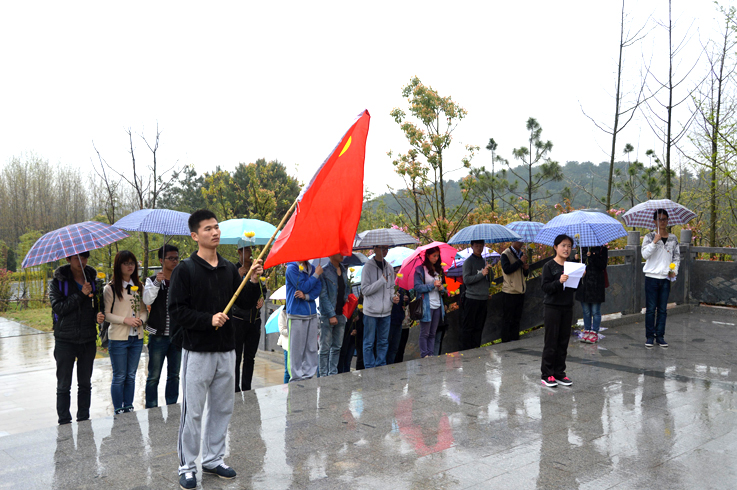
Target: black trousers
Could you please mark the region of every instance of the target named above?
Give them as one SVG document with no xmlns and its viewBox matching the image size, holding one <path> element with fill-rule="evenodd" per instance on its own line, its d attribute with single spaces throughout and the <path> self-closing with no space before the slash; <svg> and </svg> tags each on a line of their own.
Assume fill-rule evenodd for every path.
<svg viewBox="0 0 737 490">
<path fill-rule="evenodd" d="M 255 358 L 258 349 L 261 333 L 261 319 L 259 318 L 253 323 L 240 320 L 234 320 L 236 348 L 235 381 L 235 392 L 246 391 L 251 390 L 251 384 L 254 370 Z M 242 374 L 241 371 L 241 359 L 242 361 Z"/>
<path fill-rule="evenodd" d="M 487 300 L 480 300 L 472 299 L 465 297 L 463 304 L 462 314 L 461 349 L 464 350 L 478 348 L 481 344 L 482 336 L 487 314 Z"/>
<path fill-rule="evenodd" d="M 71 423 L 72 419 L 70 411 L 72 376 L 76 360 L 78 390 L 77 399 L 77 421 L 87 420 L 90 416 L 89 412 L 91 400 L 91 379 L 96 351 L 96 342 L 92 341 L 81 344 L 56 340 L 54 351 L 54 356 L 56 363 L 57 388 L 56 392 L 57 398 L 56 405 L 59 424 Z"/>
<path fill-rule="evenodd" d="M 501 341 L 504 342 L 519 340 L 520 325 L 521 317 L 523 312 L 524 298 L 525 294 L 517 294 L 503 293 L 503 319 L 501 329 Z"/>
<path fill-rule="evenodd" d="M 398 363 L 403 362 L 403 357 L 408 339 L 410 330 L 409 328 L 403 328 L 401 334 L 399 346 L 394 359 L 394 363 Z"/>
<path fill-rule="evenodd" d="M 544 326 L 545 332 L 541 367 L 542 379 L 546 379 L 551 376 L 560 379 L 565 377 L 567 350 L 571 333 L 573 313 L 571 307 L 559 309 L 545 305 L 544 310 Z"/>
</svg>

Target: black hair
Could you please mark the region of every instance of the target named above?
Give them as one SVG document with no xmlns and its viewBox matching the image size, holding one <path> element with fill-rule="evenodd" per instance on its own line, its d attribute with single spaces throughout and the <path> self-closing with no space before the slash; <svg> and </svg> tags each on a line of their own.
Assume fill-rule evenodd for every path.
<svg viewBox="0 0 737 490">
<path fill-rule="evenodd" d="M 117 253 L 114 260 L 114 264 L 113 273 L 111 281 L 114 293 L 122 300 L 123 298 L 122 273 L 122 264 L 131 261 L 136 264 L 134 272 L 131 275 L 131 281 L 140 288 L 142 287 L 138 274 L 138 262 L 134 254 L 130 251 L 126 250 L 122 250 Z"/>
<path fill-rule="evenodd" d="M 485 244 L 485 241 L 483 240 L 472 240 L 470 243 L 471 247 L 472 246 L 475 244 L 479 243 L 483 245 Z"/>
<path fill-rule="evenodd" d="M 442 277 L 443 273 L 443 269 L 441 263 L 440 253 L 439 247 L 433 247 L 433 248 L 426 250 L 424 258 L 423 265 L 429 272 L 433 277 Z M 438 259 L 435 264 L 432 264 L 429 259 L 429 256 L 436 252 L 439 254 Z"/>
<path fill-rule="evenodd" d="M 163 260 L 164 257 L 167 252 L 179 252 L 178 248 L 174 245 L 166 244 L 158 249 L 158 256 L 159 260 Z"/>
<path fill-rule="evenodd" d="M 85 258 L 89 258 L 90 257 L 90 253 L 89 251 L 85 251 L 78 254 L 72 255 L 68 257 L 67 258 L 71 259 L 77 256 Z"/>
<path fill-rule="evenodd" d="M 569 236 L 565 234 L 560 234 L 555 238 L 554 242 L 554 246 L 557 247 L 561 243 L 566 240 L 570 241 L 572 246 L 575 243 L 573 239 Z"/>
<path fill-rule="evenodd" d="M 201 209 L 196 211 L 191 214 L 188 220 L 188 226 L 191 232 L 196 233 L 198 232 L 200 224 L 203 221 L 211 219 L 217 219 L 216 215 L 211 211 L 207 209 Z"/>
<path fill-rule="evenodd" d="M 663 215 L 667 218 L 669 218 L 668 212 L 664 209 L 660 208 L 662 209 L 657 209 L 654 213 L 654 221 L 657 221 L 658 217 L 658 215 Z"/>
</svg>

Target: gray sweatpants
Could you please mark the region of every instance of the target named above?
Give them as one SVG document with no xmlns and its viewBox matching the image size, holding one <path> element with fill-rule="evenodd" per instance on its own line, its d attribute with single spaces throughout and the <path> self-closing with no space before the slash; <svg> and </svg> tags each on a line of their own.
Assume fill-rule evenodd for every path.
<svg viewBox="0 0 737 490">
<path fill-rule="evenodd" d="M 317 371 L 318 361 L 318 338 L 319 320 L 317 315 L 311 316 L 298 316 L 288 315 L 289 342 L 288 357 L 288 365 L 290 377 L 290 382 L 297 381 L 314 377 Z"/>
<path fill-rule="evenodd" d="M 235 366 L 235 350 L 224 352 L 198 352 L 182 349 L 181 378 L 183 399 L 178 440 L 179 474 L 190 472 L 196 473 L 195 461 L 200 452 L 200 443 L 202 440 L 202 467 L 213 468 L 223 463 L 228 425 L 234 408 Z M 207 411 L 205 427 L 201 437 L 202 416 Z"/>
</svg>

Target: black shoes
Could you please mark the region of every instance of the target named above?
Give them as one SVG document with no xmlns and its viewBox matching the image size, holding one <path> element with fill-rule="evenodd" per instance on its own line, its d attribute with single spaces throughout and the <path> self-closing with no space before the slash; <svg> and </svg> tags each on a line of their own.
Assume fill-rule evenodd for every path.
<svg viewBox="0 0 737 490">
<path fill-rule="evenodd" d="M 230 479 L 235 478 L 236 472 L 231 468 L 223 463 L 211 469 L 202 466 L 203 473 L 213 474 L 218 476 L 218 477 L 226 479 Z"/>
</svg>

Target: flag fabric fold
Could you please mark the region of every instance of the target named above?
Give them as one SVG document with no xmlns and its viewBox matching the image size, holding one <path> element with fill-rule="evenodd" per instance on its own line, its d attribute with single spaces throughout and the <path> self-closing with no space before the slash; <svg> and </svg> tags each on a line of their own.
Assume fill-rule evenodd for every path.
<svg viewBox="0 0 737 490">
<path fill-rule="evenodd" d="M 362 209 L 365 151 L 370 119 L 369 113 L 365 110 L 359 116 L 315 174 L 308 185 L 301 191 L 295 210 L 271 249 L 264 266 L 266 268 L 292 261 L 300 261 L 329 256 L 339 252 L 346 256 L 351 255 Z"/>
</svg>

